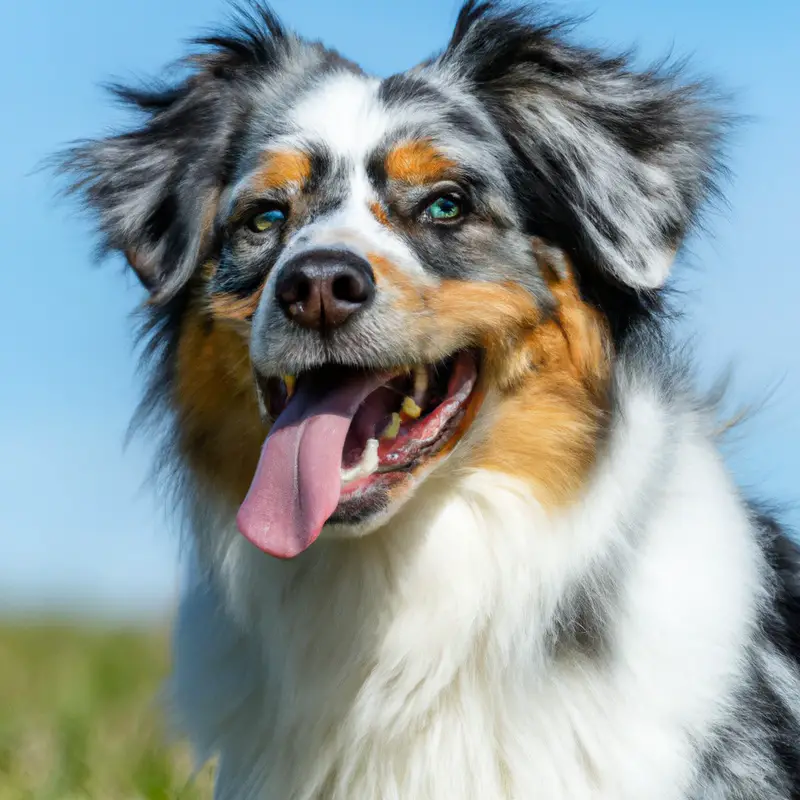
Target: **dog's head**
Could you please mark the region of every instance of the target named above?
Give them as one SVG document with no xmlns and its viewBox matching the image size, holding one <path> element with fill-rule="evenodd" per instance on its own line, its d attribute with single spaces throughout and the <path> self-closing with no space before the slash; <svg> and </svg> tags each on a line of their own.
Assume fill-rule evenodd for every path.
<svg viewBox="0 0 800 800">
<path fill-rule="evenodd" d="M 308 43 L 286 32 L 270 13 L 259 9 L 230 35 L 208 38 L 184 82 L 158 91 L 120 90 L 147 118 L 132 132 L 77 147 L 68 161 L 110 247 L 123 252 L 151 293 L 156 336 L 166 355 L 155 387 L 174 411 L 180 453 L 201 483 L 240 504 L 240 530 L 262 549 L 286 558 L 308 547 L 323 527 L 342 535 L 374 529 L 406 501 L 421 482 L 450 469 L 494 468 L 524 479 L 542 504 L 561 504 L 581 485 L 603 431 L 612 354 L 634 321 L 652 310 L 676 252 L 712 184 L 721 123 L 697 87 L 681 86 L 671 74 L 631 72 L 623 59 L 610 59 L 564 42 L 561 29 L 471 1 L 461 12 L 452 39 L 441 55 L 403 74 L 379 81 L 319 44 Z"/>
</svg>

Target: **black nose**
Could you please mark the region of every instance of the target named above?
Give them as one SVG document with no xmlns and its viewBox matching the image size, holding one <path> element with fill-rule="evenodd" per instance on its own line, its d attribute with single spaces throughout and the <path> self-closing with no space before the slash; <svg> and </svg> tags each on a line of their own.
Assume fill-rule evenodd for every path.
<svg viewBox="0 0 800 800">
<path fill-rule="evenodd" d="M 276 300 L 289 318 L 303 327 L 322 331 L 336 328 L 344 324 L 350 317 L 368 304 L 375 294 L 374 274 L 368 261 L 351 252 L 346 250 L 319 249 L 300 254 L 289 261 L 282 269 L 277 281 L 275 291 Z"/>
</svg>

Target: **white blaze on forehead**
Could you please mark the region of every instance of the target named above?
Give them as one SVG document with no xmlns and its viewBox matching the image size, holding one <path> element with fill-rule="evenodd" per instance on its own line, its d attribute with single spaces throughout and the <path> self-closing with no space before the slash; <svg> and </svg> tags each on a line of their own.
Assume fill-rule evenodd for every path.
<svg viewBox="0 0 800 800">
<path fill-rule="evenodd" d="M 332 74 L 304 96 L 290 114 L 290 119 L 297 127 L 302 138 L 321 141 L 335 157 L 344 157 L 362 164 L 388 131 L 390 126 L 389 115 L 378 98 L 380 80 L 347 72 Z"/>
<path fill-rule="evenodd" d="M 343 174 L 346 185 L 345 197 L 337 209 L 298 231 L 287 243 L 281 260 L 288 259 L 301 250 L 330 246 L 351 246 L 363 255 L 374 253 L 391 259 L 398 267 L 417 274 L 425 272 L 415 256 L 397 234 L 378 222 L 369 207 L 380 199 L 366 174 L 368 160 L 396 123 L 378 97 L 380 80 L 342 71 L 328 77 L 303 97 L 290 114 L 290 119 L 297 129 L 297 136 L 307 145 L 319 144 L 332 156 L 338 168 L 344 167 Z"/>
</svg>

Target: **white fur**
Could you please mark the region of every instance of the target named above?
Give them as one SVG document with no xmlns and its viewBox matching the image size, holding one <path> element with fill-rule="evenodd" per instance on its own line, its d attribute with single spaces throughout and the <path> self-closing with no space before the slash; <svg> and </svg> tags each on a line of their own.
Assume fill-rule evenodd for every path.
<svg viewBox="0 0 800 800">
<path fill-rule="evenodd" d="M 316 89 L 307 93 L 291 112 L 290 119 L 306 140 L 322 142 L 334 155 L 356 161 L 364 160 L 369 152 L 378 145 L 389 130 L 391 119 L 376 100 L 381 80 L 343 71 L 325 77 Z"/>
<path fill-rule="evenodd" d="M 433 474 L 382 530 L 358 540 L 321 540 L 296 560 L 281 563 L 260 553 L 235 532 L 231 508 L 194 507 L 198 568 L 180 609 L 174 689 L 178 718 L 204 755 L 220 754 L 216 797 L 222 800 L 533 800 L 679 800 L 692 780 L 694 746 L 724 711 L 724 698 L 741 671 L 738 654 L 750 634 L 760 604 L 761 560 L 745 511 L 716 454 L 701 413 L 672 408 L 646 388 L 628 384 L 619 418 L 592 480 L 573 507 L 551 516 L 538 506 L 523 483 L 493 472 Z M 547 647 L 550 626 L 569 587 L 611 556 L 621 565 L 611 657 L 591 657 L 576 650 L 556 657 Z"/>
</svg>

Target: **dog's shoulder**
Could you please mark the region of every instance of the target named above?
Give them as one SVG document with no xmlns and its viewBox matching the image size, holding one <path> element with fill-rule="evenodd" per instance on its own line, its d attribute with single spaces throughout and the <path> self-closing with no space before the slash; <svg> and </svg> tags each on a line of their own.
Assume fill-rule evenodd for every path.
<svg viewBox="0 0 800 800">
<path fill-rule="evenodd" d="M 768 637 L 783 654 L 795 661 L 800 661 L 800 546 L 794 533 L 786 528 L 775 513 L 751 503 L 755 523 L 759 529 L 761 544 L 773 576 L 773 613 L 769 616 L 765 629 Z"/>
<path fill-rule="evenodd" d="M 763 584 L 764 597 L 760 616 L 749 645 L 742 654 L 746 661 L 741 683 L 703 752 L 693 799 L 739 797 L 745 800 L 761 800 L 768 797 L 800 799 L 800 624 L 800 547 L 790 531 L 784 527 L 775 513 L 756 503 L 748 503 L 755 534 L 764 555 L 765 573 Z"/>
</svg>

